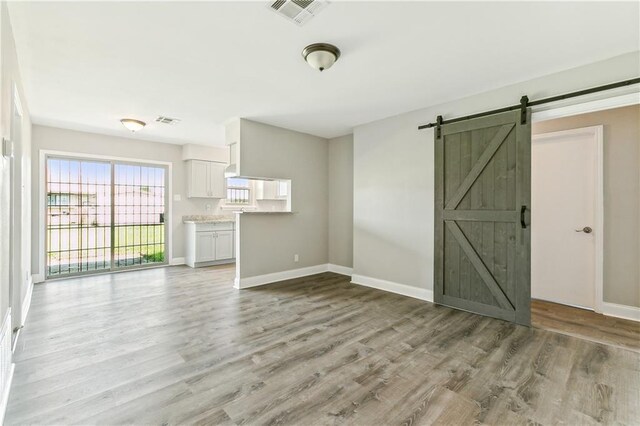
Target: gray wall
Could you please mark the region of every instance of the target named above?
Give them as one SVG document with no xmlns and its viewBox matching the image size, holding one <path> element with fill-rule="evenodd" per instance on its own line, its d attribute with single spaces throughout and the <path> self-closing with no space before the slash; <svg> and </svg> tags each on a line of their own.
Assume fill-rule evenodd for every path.
<svg viewBox="0 0 640 426">
<path fill-rule="evenodd" d="M 328 143 L 326 139 L 248 120 L 241 119 L 241 171 L 244 176 L 251 177 L 285 178 L 292 180 L 292 214 L 240 214 L 240 277 L 245 278 L 328 263 Z M 294 254 L 299 254 L 299 262 L 294 262 Z"/>
<path fill-rule="evenodd" d="M 329 169 L 328 178 L 329 203 L 328 207 L 329 245 L 329 263 L 350 268 L 353 266 L 353 135 L 352 134 L 328 140 L 328 165 Z"/>
<path fill-rule="evenodd" d="M 604 127 L 604 297 L 604 301 L 640 307 L 640 116 L 640 105 L 626 107 L 535 123 L 532 128 L 532 133 L 537 134 L 600 125 Z"/>
<path fill-rule="evenodd" d="M 20 285 L 14 286 L 13 320 L 14 326 L 19 324 L 22 315 L 21 304 L 28 290 L 30 257 L 31 248 L 30 239 L 31 208 L 29 195 L 30 183 L 31 124 L 28 106 L 23 91 L 13 35 L 6 2 L 2 2 L 0 6 L 1 72 L 1 108 L 0 130 L 2 137 L 14 138 L 20 133 L 20 144 L 16 139 L 14 149 L 14 163 L 15 171 L 12 179 L 10 173 L 10 164 L 8 159 L 0 157 L 0 313 L 0 322 L 4 317 L 10 304 L 9 272 L 10 240 L 10 192 L 12 185 L 15 191 L 17 209 L 16 224 L 13 228 L 13 240 L 15 249 L 13 263 L 15 270 L 14 277 Z M 11 129 L 11 119 L 13 112 L 13 85 L 17 87 L 23 114 L 21 122 L 16 122 L 16 129 Z"/>
<path fill-rule="evenodd" d="M 33 146 L 32 179 L 35 184 L 32 199 L 34 218 L 32 232 L 33 255 L 32 266 L 34 273 L 44 273 L 40 269 L 44 251 L 40 244 L 39 237 L 43 231 L 44 226 L 39 215 L 40 200 L 38 183 L 41 181 L 39 159 L 41 150 L 50 150 L 68 152 L 76 154 L 85 154 L 168 162 L 172 162 L 172 189 L 174 195 L 181 194 L 181 201 L 172 201 L 173 216 L 170 220 L 170 228 L 173 239 L 172 259 L 184 257 L 184 226 L 181 219 L 183 215 L 200 214 L 219 214 L 219 200 L 207 199 L 190 199 L 186 197 L 187 191 L 187 183 L 185 177 L 185 163 L 182 159 L 182 147 L 178 145 L 138 140 L 35 125 L 33 129 Z M 206 210 L 206 204 L 211 204 L 212 210 Z"/>
<path fill-rule="evenodd" d="M 418 125 L 433 121 L 440 113 L 445 117 L 461 116 L 517 103 L 522 95 L 527 94 L 532 100 L 640 76 L 640 53 L 634 52 L 604 61 L 495 90 L 456 101 L 403 114 L 356 127 L 354 134 L 354 274 L 380 279 L 428 290 L 433 290 L 433 255 L 434 233 L 433 203 L 434 175 L 433 129 L 417 130 Z"/>
</svg>

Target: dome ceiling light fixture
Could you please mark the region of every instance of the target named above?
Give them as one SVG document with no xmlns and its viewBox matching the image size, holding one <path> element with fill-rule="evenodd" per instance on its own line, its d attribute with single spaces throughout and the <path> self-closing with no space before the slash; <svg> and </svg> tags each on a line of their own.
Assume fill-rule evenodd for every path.
<svg viewBox="0 0 640 426">
<path fill-rule="evenodd" d="M 325 43 L 315 43 L 305 47 L 302 52 L 302 55 L 305 60 L 311 67 L 320 71 L 323 71 L 330 68 L 337 61 L 341 54 L 340 50 L 336 46 Z"/>
<path fill-rule="evenodd" d="M 124 118 L 120 120 L 120 121 L 124 127 L 131 131 L 131 132 L 135 132 L 140 130 L 146 126 L 146 123 L 142 121 L 134 119 L 128 118 Z"/>
</svg>

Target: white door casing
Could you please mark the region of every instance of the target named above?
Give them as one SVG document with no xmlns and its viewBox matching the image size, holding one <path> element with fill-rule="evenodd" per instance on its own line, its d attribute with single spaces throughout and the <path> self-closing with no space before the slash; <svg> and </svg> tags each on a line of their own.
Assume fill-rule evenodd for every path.
<svg viewBox="0 0 640 426">
<path fill-rule="evenodd" d="M 10 233 L 11 255 L 10 266 L 11 274 L 10 295 L 10 305 L 12 309 L 12 329 L 16 332 L 22 324 L 22 307 L 23 285 L 27 284 L 27 270 L 24 265 L 29 261 L 24 258 L 24 246 L 27 234 L 25 226 L 27 222 L 24 218 L 26 210 L 25 174 L 25 164 L 23 160 L 22 124 L 23 116 L 21 101 L 15 83 L 13 86 L 12 109 L 10 123 L 10 136 L 13 152 L 13 156 L 10 161 L 11 187 L 11 213 L 10 217 L 11 225 Z"/>
<path fill-rule="evenodd" d="M 602 242 L 603 238 L 602 171 L 602 126 L 590 127 L 536 135 L 532 136 L 532 207 L 531 286 L 532 298 L 540 299 L 599 311 L 602 300 Z M 591 233 L 584 232 L 585 226 L 592 229 Z"/>
</svg>

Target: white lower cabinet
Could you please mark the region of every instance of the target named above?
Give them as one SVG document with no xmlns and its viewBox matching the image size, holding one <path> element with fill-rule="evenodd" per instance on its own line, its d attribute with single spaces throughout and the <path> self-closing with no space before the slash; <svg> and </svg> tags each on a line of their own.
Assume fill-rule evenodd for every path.
<svg viewBox="0 0 640 426">
<path fill-rule="evenodd" d="M 229 259 L 234 257 L 234 231 L 217 231 L 215 237 L 215 260 Z"/>
<path fill-rule="evenodd" d="M 211 261 L 216 260 L 216 241 L 215 232 L 211 231 L 207 231 L 205 232 L 196 232 L 195 262 L 200 262 Z"/>
<path fill-rule="evenodd" d="M 212 224 L 206 223 L 187 223 L 186 250 L 186 255 L 185 260 L 188 266 L 194 267 L 203 266 L 214 264 L 231 263 L 235 261 L 234 255 L 235 255 L 234 245 L 235 235 L 233 222 L 225 222 Z"/>
</svg>

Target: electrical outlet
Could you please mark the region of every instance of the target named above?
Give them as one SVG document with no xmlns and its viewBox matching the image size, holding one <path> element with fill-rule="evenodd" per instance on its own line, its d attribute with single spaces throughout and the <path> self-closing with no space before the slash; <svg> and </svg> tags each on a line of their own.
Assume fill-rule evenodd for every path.
<svg viewBox="0 0 640 426">
<path fill-rule="evenodd" d="M 294 254 L 294 262 L 298 262 L 299 260 L 299 256 L 298 254 Z"/>
<path fill-rule="evenodd" d="M 210 204 L 206 204 L 205 206 L 205 210 L 210 211 L 212 209 L 212 205 Z"/>
</svg>

